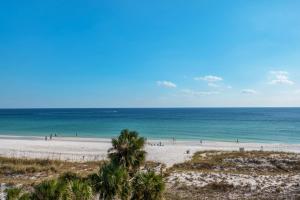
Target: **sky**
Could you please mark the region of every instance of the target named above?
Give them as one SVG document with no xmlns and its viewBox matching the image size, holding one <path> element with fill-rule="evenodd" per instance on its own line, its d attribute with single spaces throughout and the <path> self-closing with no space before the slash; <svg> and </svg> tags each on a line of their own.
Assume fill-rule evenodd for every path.
<svg viewBox="0 0 300 200">
<path fill-rule="evenodd" d="M 276 0 L 157 0 L 148 1 L 140 0 L 113 0 L 109 1 L 93 0 L 63 0 L 59 1 L 47 0 L 8 1 L 0 0 L 0 108 L 24 108 L 147 107 L 219 107 L 300 106 L 300 1 Z"/>
</svg>

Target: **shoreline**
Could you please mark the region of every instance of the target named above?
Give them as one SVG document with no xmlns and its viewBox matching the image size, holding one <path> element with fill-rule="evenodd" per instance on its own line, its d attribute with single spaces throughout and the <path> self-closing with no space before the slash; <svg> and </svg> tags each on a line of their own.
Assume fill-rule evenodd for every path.
<svg viewBox="0 0 300 200">
<path fill-rule="evenodd" d="M 200 142 L 200 140 L 208 142 L 234 143 L 236 143 L 237 139 L 239 140 L 239 143 L 252 144 L 273 145 L 300 145 L 300 141 L 298 142 L 293 143 L 289 142 L 283 142 L 274 140 L 260 139 L 255 140 L 253 139 L 234 138 L 232 140 L 228 139 L 229 140 L 225 139 L 201 138 L 185 138 L 187 139 L 173 137 L 149 137 L 141 136 L 147 139 L 145 140 L 152 141 L 158 141 L 170 142 L 175 138 L 176 142 L 185 143 L 195 143 Z M 112 136 L 111 137 L 105 136 L 96 137 L 89 135 L 85 136 L 77 135 L 79 136 L 71 135 L 73 136 L 65 135 L 59 135 L 56 137 L 53 136 L 53 138 L 59 138 L 63 140 L 70 141 L 74 140 L 77 141 L 101 141 L 103 142 L 105 140 L 110 141 L 114 138 L 119 136 L 118 135 Z M 27 139 L 38 140 L 43 139 L 43 141 L 46 135 L 49 138 L 50 134 L 40 135 L 12 135 L 4 134 L 0 132 L 0 139 L 20 139 L 18 140 Z"/>
<path fill-rule="evenodd" d="M 0 135 L 0 156 L 26 158 L 35 158 L 54 159 L 72 161 L 89 161 L 106 159 L 107 151 L 111 146 L 111 139 L 107 138 L 93 138 L 71 137 L 53 137 L 53 139 L 45 141 L 44 137 L 34 136 L 18 136 Z M 169 167 L 177 163 L 183 162 L 191 158 L 192 154 L 198 151 L 211 150 L 238 151 L 242 147 L 246 150 L 251 150 L 278 151 L 300 153 L 300 144 L 272 143 L 238 142 L 211 141 L 203 140 L 201 145 L 199 141 L 187 140 L 177 140 L 174 144 L 172 140 L 163 140 L 151 139 L 147 141 L 145 149 L 147 152 L 147 160 L 159 162 L 166 164 Z"/>
</svg>

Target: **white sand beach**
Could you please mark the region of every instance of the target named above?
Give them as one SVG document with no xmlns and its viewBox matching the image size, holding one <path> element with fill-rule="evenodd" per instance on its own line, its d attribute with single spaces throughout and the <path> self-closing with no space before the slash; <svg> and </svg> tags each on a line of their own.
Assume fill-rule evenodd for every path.
<svg viewBox="0 0 300 200">
<path fill-rule="evenodd" d="M 55 159 L 75 161 L 99 160 L 106 159 L 107 151 L 111 146 L 111 139 L 97 138 L 62 137 L 55 137 L 51 140 L 46 140 L 42 137 L 7 136 L 1 134 L 0 139 L 0 156 L 16 157 L 39 158 Z M 252 150 L 277 151 L 293 152 L 300 153 L 300 144 L 277 144 L 255 143 L 246 143 L 207 141 L 203 141 L 201 145 L 199 141 L 176 141 L 174 144 L 172 140 L 148 140 L 146 147 L 147 155 L 147 160 L 156 161 L 164 163 L 168 166 L 190 159 L 194 152 L 204 150 L 238 150 L 243 147 L 246 150 Z"/>
</svg>

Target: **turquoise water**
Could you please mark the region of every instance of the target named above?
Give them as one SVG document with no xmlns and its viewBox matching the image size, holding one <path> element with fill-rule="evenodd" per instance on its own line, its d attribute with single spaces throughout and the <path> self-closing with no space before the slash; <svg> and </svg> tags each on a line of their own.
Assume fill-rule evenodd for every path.
<svg viewBox="0 0 300 200">
<path fill-rule="evenodd" d="M 76 132 L 81 137 L 110 137 L 118 135 L 121 129 L 126 128 L 139 131 L 141 135 L 150 138 L 169 139 L 173 137 L 183 140 L 199 139 L 206 140 L 234 141 L 238 138 L 241 141 L 293 143 L 300 143 L 300 108 L 178 108 L 174 109 L 170 108 L 166 109 L 159 109 L 0 109 L 0 134 L 5 135 L 38 136 L 44 136 L 53 133 L 63 136 L 75 136 Z"/>
</svg>

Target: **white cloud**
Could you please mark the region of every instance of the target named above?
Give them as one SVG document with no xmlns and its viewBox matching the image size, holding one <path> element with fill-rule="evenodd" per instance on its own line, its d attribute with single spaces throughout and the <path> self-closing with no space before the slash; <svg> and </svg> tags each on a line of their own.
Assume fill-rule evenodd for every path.
<svg viewBox="0 0 300 200">
<path fill-rule="evenodd" d="M 156 82 L 158 86 L 168 88 L 175 88 L 178 86 L 176 84 L 170 81 L 158 81 Z"/>
<path fill-rule="evenodd" d="M 213 87 L 216 88 L 221 87 L 217 84 L 209 82 L 208 85 L 209 87 Z"/>
<path fill-rule="evenodd" d="M 193 96 L 203 96 L 212 95 L 219 94 L 219 92 L 215 91 L 197 91 L 189 89 L 185 89 L 180 91 L 186 95 Z"/>
<path fill-rule="evenodd" d="M 289 79 L 289 73 L 285 71 L 271 71 L 270 73 L 271 77 L 271 81 L 268 83 L 274 85 L 281 84 L 292 85 L 295 83 Z"/>
<path fill-rule="evenodd" d="M 300 94 L 300 88 L 299 90 L 295 90 L 294 93 L 296 94 Z"/>
<path fill-rule="evenodd" d="M 257 94 L 257 91 L 252 89 L 244 89 L 240 92 L 243 94 Z"/>
<path fill-rule="evenodd" d="M 218 82 L 223 80 L 223 78 L 221 77 L 210 75 L 206 75 L 208 76 L 201 77 L 197 77 L 193 78 L 196 80 L 200 80 L 205 81 L 209 83 L 213 83 Z"/>
</svg>

